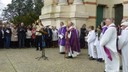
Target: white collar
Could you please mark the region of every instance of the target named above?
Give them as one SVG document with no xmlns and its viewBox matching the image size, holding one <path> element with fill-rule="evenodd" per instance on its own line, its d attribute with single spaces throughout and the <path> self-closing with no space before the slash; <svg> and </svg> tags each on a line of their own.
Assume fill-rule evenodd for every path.
<svg viewBox="0 0 128 72">
<path fill-rule="evenodd" d="M 112 23 L 107 27 L 115 27 L 115 25 L 116 24 Z"/>
<path fill-rule="evenodd" d="M 61 26 L 63 27 L 67 26 L 65 25 Z"/>
<path fill-rule="evenodd" d="M 102 27 L 107 27 L 107 25 L 106 25 Z"/>
<path fill-rule="evenodd" d="M 96 30 L 92 30 L 89 32 L 94 32 Z"/>
<path fill-rule="evenodd" d="M 73 26 L 72 26 L 68 28 L 70 29 L 68 30 L 70 30 L 75 27 Z"/>
</svg>

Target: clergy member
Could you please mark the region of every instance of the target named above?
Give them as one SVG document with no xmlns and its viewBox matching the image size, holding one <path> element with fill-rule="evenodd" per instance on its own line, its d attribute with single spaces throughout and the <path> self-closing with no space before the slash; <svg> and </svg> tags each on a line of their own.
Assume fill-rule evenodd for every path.
<svg viewBox="0 0 128 72">
<path fill-rule="evenodd" d="M 122 28 L 122 32 L 118 39 L 120 40 L 118 42 L 119 50 L 123 51 L 122 52 L 122 57 L 123 71 L 121 72 L 128 72 L 128 58 L 127 54 L 128 50 L 128 22 L 125 22 L 121 24 Z"/>
<path fill-rule="evenodd" d="M 117 50 L 116 43 L 117 37 L 117 33 L 115 25 L 112 20 L 113 19 L 106 19 L 105 24 L 106 22 L 107 29 L 103 35 L 101 40 L 101 44 L 100 42 L 101 46 L 103 46 L 107 56 L 106 60 L 105 58 L 106 63 L 104 64 L 106 64 L 105 67 L 106 65 L 105 70 L 107 72 L 119 72 L 119 67 L 120 65 L 119 60 L 119 56 Z"/>
<path fill-rule="evenodd" d="M 90 60 L 94 60 L 98 57 L 96 57 L 96 53 L 95 50 L 97 50 L 93 48 L 95 48 L 94 45 L 96 37 L 96 32 L 95 34 L 94 26 L 90 26 L 89 29 L 89 33 L 87 37 L 88 47 L 89 51 L 88 49 L 89 52 Z"/>
<path fill-rule="evenodd" d="M 107 29 L 107 27 L 104 21 L 102 22 L 101 23 L 102 31 L 100 35 L 100 41 L 103 35 Z M 100 46 L 102 53 L 102 59 L 105 60 L 106 56 L 105 52 L 102 46 L 100 44 Z"/>
<path fill-rule="evenodd" d="M 101 21 L 102 31 L 100 35 L 100 42 L 101 44 L 101 39 L 103 35 L 107 29 L 107 24 L 106 26 L 105 21 L 103 21 L 102 23 Z M 104 60 L 105 66 L 105 72 L 107 67 L 107 66 L 105 58 L 106 60 L 107 58 L 107 56 L 103 47 L 103 46 L 100 45 L 102 52 L 102 59 Z"/>
<path fill-rule="evenodd" d="M 68 25 L 66 35 L 66 53 L 68 54 L 67 58 L 72 58 L 78 56 L 80 53 L 80 44 L 79 39 L 78 30 L 75 28 L 73 23 L 71 21 Z"/>
<path fill-rule="evenodd" d="M 65 44 L 66 38 L 65 40 L 66 27 L 62 21 L 60 24 L 60 28 L 58 32 L 59 41 L 58 39 L 59 43 L 60 54 L 65 54 Z"/>
<path fill-rule="evenodd" d="M 96 48 L 97 54 L 97 61 L 102 62 L 103 58 L 102 60 L 102 54 L 103 56 L 102 52 L 103 50 L 101 49 L 103 49 L 100 45 L 100 38 L 101 30 L 101 26 L 98 26 L 96 30 L 95 29 L 96 36 L 95 43 L 94 44 Z"/>
</svg>

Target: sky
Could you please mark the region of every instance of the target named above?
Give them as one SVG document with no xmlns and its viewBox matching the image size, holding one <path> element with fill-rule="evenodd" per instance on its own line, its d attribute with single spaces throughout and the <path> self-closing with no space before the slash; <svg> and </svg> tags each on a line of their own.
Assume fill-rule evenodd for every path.
<svg viewBox="0 0 128 72">
<path fill-rule="evenodd" d="M 2 4 L 3 3 L 5 5 L 9 4 L 10 2 L 11 4 L 11 0 L 0 0 Z"/>
<path fill-rule="evenodd" d="M 11 0 L 0 0 L 0 17 L 2 12 L 2 11 L 7 5 L 8 4 L 12 3 L 11 2 Z"/>
</svg>

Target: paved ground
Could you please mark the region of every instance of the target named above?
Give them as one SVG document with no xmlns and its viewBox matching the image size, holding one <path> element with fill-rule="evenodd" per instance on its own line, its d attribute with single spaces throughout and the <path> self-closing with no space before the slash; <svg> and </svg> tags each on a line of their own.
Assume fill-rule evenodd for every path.
<svg viewBox="0 0 128 72">
<path fill-rule="evenodd" d="M 46 56 L 50 57 L 49 58 L 48 62 L 47 60 L 43 60 L 43 59 L 39 61 L 35 59 L 36 57 L 40 56 L 41 52 L 39 51 L 37 51 L 33 48 L 28 48 L 26 49 L 0 49 L 0 72 L 103 72 L 104 70 L 104 64 L 102 63 L 100 63 L 96 61 L 92 61 L 88 60 L 87 51 L 86 49 L 82 49 L 82 54 L 78 57 L 74 59 L 66 59 L 65 60 L 64 55 L 62 55 L 58 54 L 58 49 L 56 48 L 52 48 L 46 49 Z"/>
</svg>

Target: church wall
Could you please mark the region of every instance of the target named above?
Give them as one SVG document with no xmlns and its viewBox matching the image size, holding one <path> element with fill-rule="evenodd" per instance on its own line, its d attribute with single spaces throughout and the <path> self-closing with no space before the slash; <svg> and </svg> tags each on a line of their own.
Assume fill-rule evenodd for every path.
<svg viewBox="0 0 128 72">
<path fill-rule="evenodd" d="M 87 13 L 88 11 L 89 19 L 88 17 L 86 23 L 87 27 L 93 25 L 91 26 L 96 26 L 96 7 L 97 5 L 96 0 L 84 0 L 84 3 L 87 9 Z"/>
<path fill-rule="evenodd" d="M 109 1 L 107 0 L 97 0 L 97 4 L 108 5 L 109 3 Z"/>
<path fill-rule="evenodd" d="M 123 3 L 123 0 L 112 0 L 112 4 L 115 5 L 113 4 L 118 4 Z"/>
<path fill-rule="evenodd" d="M 44 1 L 45 5 L 45 7 L 46 8 L 42 9 L 42 15 L 40 17 L 45 25 L 48 25 L 57 26 L 57 28 L 59 28 L 59 24 L 61 21 L 65 23 L 67 26 L 68 21 L 72 21 L 76 26 L 79 30 L 80 28 L 83 24 L 86 24 L 88 26 L 92 25 L 95 26 L 96 24 L 96 10 L 98 9 L 96 9 L 98 5 L 105 5 L 104 12 L 104 18 L 114 18 L 114 13 L 115 13 L 114 9 L 114 5 L 116 4 L 120 4 L 122 3 L 124 7 L 124 18 L 128 17 L 128 0 L 84 0 L 83 4 L 74 5 L 73 2 L 73 0 L 70 0 L 68 4 L 67 2 L 67 4 L 58 6 L 57 3 L 58 5 L 57 1 L 59 0 L 46 0 Z"/>
<path fill-rule="evenodd" d="M 128 18 L 128 0 L 123 0 L 123 4 L 124 8 L 123 13 L 124 18 Z"/>
<path fill-rule="evenodd" d="M 104 10 L 104 18 L 114 18 L 115 16 L 114 17 L 115 12 L 114 9 L 114 5 L 119 4 L 121 4 L 122 2 L 122 5 L 124 0 L 97 0 L 97 4 L 106 5 L 106 8 Z M 124 12 L 124 14 L 125 14 L 125 13 Z"/>
</svg>

